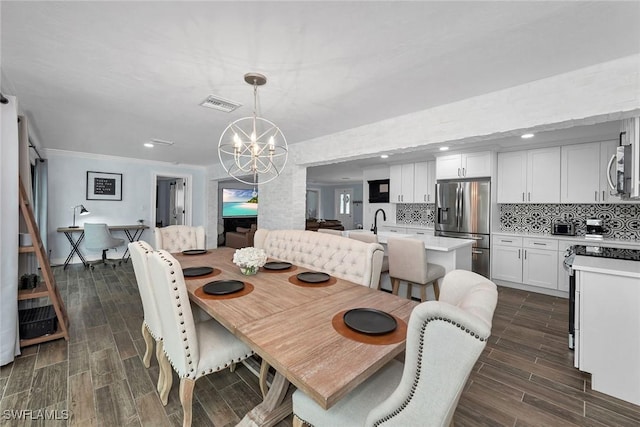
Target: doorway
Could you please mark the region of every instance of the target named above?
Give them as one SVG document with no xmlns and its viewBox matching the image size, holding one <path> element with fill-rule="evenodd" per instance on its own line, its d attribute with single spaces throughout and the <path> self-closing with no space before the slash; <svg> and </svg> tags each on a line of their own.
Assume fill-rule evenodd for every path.
<svg viewBox="0 0 640 427">
<path fill-rule="evenodd" d="M 335 189 L 335 209 L 336 219 L 340 220 L 343 225 L 345 230 L 353 229 L 353 212 L 352 208 L 353 204 L 353 190 L 349 188 Z"/>
<path fill-rule="evenodd" d="M 170 176 L 156 175 L 154 179 L 155 185 L 154 200 L 152 206 L 155 206 L 153 222 L 156 227 L 165 227 L 171 225 L 191 225 L 191 205 L 190 176 Z"/>
</svg>

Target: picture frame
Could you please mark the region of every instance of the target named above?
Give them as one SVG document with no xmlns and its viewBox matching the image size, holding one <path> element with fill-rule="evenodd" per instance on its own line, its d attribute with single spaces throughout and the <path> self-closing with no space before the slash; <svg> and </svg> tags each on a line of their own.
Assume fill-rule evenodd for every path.
<svg viewBox="0 0 640 427">
<path fill-rule="evenodd" d="M 115 173 L 91 171 L 87 171 L 86 180 L 86 200 L 95 200 L 118 201 L 122 200 L 122 173 Z"/>
</svg>

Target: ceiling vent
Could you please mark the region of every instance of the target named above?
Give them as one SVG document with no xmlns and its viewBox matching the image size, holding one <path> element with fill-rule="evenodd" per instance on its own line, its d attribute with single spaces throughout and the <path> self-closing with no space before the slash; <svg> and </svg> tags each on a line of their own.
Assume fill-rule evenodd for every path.
<svg viewBox="0 0 640 427">
<path fill-rule="evenodd" d="M 243 104 L 232 101 L 213 95 L 209 95 L 200 105 L 205 107 L 214 109 L 222 111 L 229 113 L 235 110 Z"/>
</svg>

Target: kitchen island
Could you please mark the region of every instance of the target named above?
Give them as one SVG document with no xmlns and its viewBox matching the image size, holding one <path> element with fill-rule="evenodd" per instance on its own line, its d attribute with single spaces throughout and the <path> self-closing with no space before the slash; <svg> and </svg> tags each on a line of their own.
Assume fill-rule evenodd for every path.
<svg viewBox="0 0 640 427">
<path fill-rule="evenodd" d="M 619 398 L 637 405 L 640 405 L 640 346 L 640 315 L 637 310 L 640 303 L 640 261 L 582 256 L 576 256 L 572 266 L 576 277 L 575 310 L 575 366 L 582 371 L 591 373 L 591 389 Z"/>
<path fill-rule="evenodd" d="M 472 246 L 475 241 L 468 239 L 462 239 L 443 237 L 437 237 L 432 235 L 420 234 L 407 234 L 382 231 L 378 233 L 378 241 L 384 246 L 386 252 L 386 242 L 389 237 L 404 238 L 411 238 L 423 241 L 429 263 L 438 264 L 445 268 L 446 273 L 456 269 L 472 271 Z M 383 275 L 380 282 L 382 289 L 391 290 L 391 285 L 388 273 Z M 406 295 L 406 285 L 403 281 L 400 286 L 399 295 Z M 414 287 L 412 296 L 419 299 L 420 287 Z M 351 230 L 344 233 L 346 234 L 355 233 L 371 233 L 370 231 L 358 230 Z M 429 292 L 428 297 L 433 300 L 433 291 L 430 286 L 427 290 Z"/>
</svg>

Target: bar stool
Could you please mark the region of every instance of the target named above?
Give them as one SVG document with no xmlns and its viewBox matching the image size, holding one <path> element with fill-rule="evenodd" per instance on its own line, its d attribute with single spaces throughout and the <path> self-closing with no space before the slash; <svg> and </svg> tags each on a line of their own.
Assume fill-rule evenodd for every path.
<svg viewBox="0 0 640 427">
<path fill-rule="evenodd" d="M 438 280 L 444 277 L 446 270 L 441 265 L 428 263 L 424 244 L 421 240 L 408 238 L 389 238 L 387 242 L 389 257 L 389 273 L 392 285 L 392 293 L 397 296 L 399 287 L 400 281 L 407 281 L 407 298 L 411 300 L 412 286 L 414 284 L 421 285 L 421 302 L 426 301 L 426 286 L 432 283 L 436 300 L 439 298 L 439 289 Z"/>
</svg>

